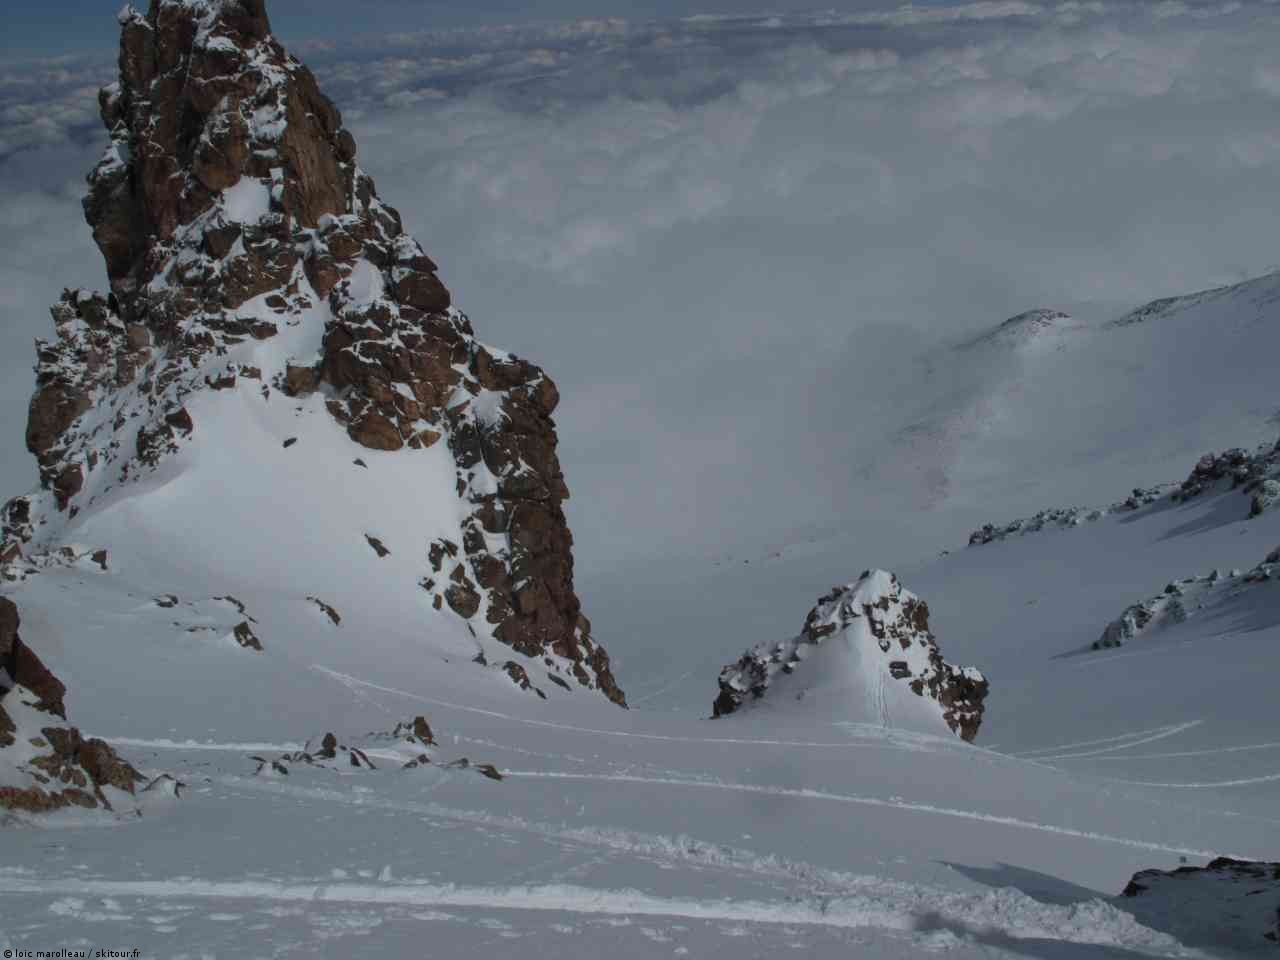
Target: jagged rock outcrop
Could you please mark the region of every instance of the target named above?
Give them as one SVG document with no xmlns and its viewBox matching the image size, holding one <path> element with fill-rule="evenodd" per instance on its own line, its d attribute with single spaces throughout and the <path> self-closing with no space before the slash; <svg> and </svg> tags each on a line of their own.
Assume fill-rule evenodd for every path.
<svg viewBox="0 0 1280 960">
<path fill-rule="evenodd" d="M 980 728 L 989 685 L 982 673 L 973 667 L 956 667 L 944 661 L 930 627 L 928 605 L 903 587 L 893 574 L 880 570 L 864 572 L 857 582 L 834 588 L 809 612 L 799 635 L 784 641 L 758 644 L 722 670 L 712 716 L 721 717 L 769 695 L 775 698 L 786 695 L 772 690 L 784 678 L 803 677 L 799 690 L 787 691 L 799 699 L 817 692 L 862 699 L 849 705 L 854 715 L 865 714 L 870 721 L 896 726 L 906 713 L 940 720 L 945 728 L 971 742 Z"/>
<path fill-rule="evenodd" d="M 1215 569 L 1202 576 L 1196 576 L 1170 581 L 1159 594 L 1125 608 L 1119 617 L 1107 624 L 1099 638 L 1092 643 L 1091 649 L 1100 650 L 1119 647 L 1149 633 L 1184 622 L 1209 606 L 1226 602 L 1246 602 L 1255 586 L 1280 579 L 1280 547 L 1269 553 L 1265 559 L 1247 572 L 1235 568 L 1225 573 Z"/>
<path fill-rule="evenodd" d="M 981 545 L 1047 529 L 1076 527 L 1116 513 L 1136 510 L 1167 497 L 1175 503 L 1189 501 L 1213 489 L 1237 490 L 1249 497 L 1248 517 L 1256 517 L 1280 503 L 1280 440 L 1273 444 L 1262 444 L 1251 453 L 1241 448 L 1233 448 L 1221 453 L 1208 453 L 1200 458 L 1186 479 L 1179 484 L 1165 484 L 1147 488 L 1135 488 L 1127 499 L 1099 508 L 1072 507 L 1043 510 L 1032 516 L 1001 525 L 987 523 L 971 533 L 968 542 L 970 546 Z"/>
<path fill-rule="evenodd" d="M 68 807 L 111 810 L 124 801 L 131 802 L 144 778 L 103 740 L 83 737 L 78 729 L 67 723 L 64 701 L 66 688 L 19 637 L 19 612 L 10 599 L 0 597 L 0 809 L 24 813 L 45 813 Z"/>
<path fill-rule="evenodd" d="M 1184 866 L 1171 871 L 1145 870 L 1134 874 L 1122 893 L 1124 908 L 1146 925 L 1169 932 L 1191 946 L 1210 945 L 1218 949 L 1272 955 L 1280 942 L 1280 863 L 1218 857 L 1203 867 Z"/>
<path fill-rule="evenodd" d="M 1164 494 L 1166 487 L 1157 486 L 1149 488 L 1134 488 L 1127 499 L 1099 508 L 1066 507 L 1043 510 L 1028 518 L 1021 518 L 1002 525 L 986 524 L 971 533 L 968 539 L 968 546 L 977 546 L 1047 529 L 1067 529 L 1096 521 L 1114 513 L 1132 511 L 1158 501 Z"/>
<path fill-rule="evenodd" d="M 1221 453 L 1208 453 L 1200 458 L 1191 472 L 1172 496 L 1175 501 L 1190 500 L 1218 486 L 1239 490 L 1250 497 L 1249 516 L 1257 516 L 1280 501 L 1280 440 L 1273 444 L 1264 444 L 1251 453 L 1242 448 L 1233 448 Z"/>
<path fill-rule="evenodd" d="M 454 553 L 422 570 L 439 602 L 483 633 L 626 706 L 604 649 L 595 642 L 573 587 L 572 539 L 561 505 L 568 493 L 556 452 L 557 387 L 540 367 L 476 341 L 469 319 L 455 307 L 436 267 L 357 163 L 355 141 L 309 71 L 273 38 L 263 0 L 153 0 L 145 14 L 128 4 L 121 12 L 120 77 L 98 97 L 111 144 L 91 174 L 84 212 L 106 264 L 110 293 L 68 290 L 53 310 L 55 339 L 38 343 L 37 388 L 30 405 L 27 444 L 40 463 L 41 492 L 11 501 L 4 509 L 0 568 L 48 549 L 53 531 L 112 491 L 161 469 L 202 431 L 193 398 L 213 392 L 244 390 L 296 398 L 318 395 L 355 444 L 376 451 L 422 451 L 444 442 L 455 464 L 455 495 L 467 505 Z M 274 339 L 284 362 L 243 362 L 243 345 Z"/>
</svg>

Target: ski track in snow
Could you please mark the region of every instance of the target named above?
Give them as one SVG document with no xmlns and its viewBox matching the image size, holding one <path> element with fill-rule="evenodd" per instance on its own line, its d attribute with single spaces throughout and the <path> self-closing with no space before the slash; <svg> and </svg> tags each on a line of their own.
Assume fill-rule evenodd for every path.
<svg viewBox="0 0 1280 960">
<path fill-rule="evenodd" d="M 1211 782 L 1156 782 L 1116 779 L 1108 778 L 1107 782 L 1138 786 L 1161 788 L 1204 789 L 1253 785 L 1265 783 L 1280 782 L 1280 773 L 1269 774 L 1253 777 Z M 1251 859 L 1265 859 L 1261 857 L 1255 857 Z"/>
<path fill-rule="evenodd" d="M 632 706 L 653 699 L 662 694 L 674 688 L 688 678 L 694 674 L 695 670 L 690 670 L 669 683 L 665 684 L 656 690 L 652 692 L 639 697 L 629 698 L 629 702 Z"/>
<path fill-rule="evenodd" d="M 1020 758 L 1030 758 L 1061 751 L 1129 740 L 1133 738 L 1144 737 L 1170 730 L 1179 725 L 1167 725 L 1146 730 L 1131 732 L 1110 737 L 1064 744 L 1025 751 L 1014 755 Z"/>
<path fill-rule="evenodd" d="M 1268 743 L 1217 747 L 1205 749 L 1159 753 L 1101 757 L 1105 761 L 1117 761 L 1180 758 L 1200 756 L 1215 756 L 1220 754 L 1280 749 L 1280 742 L 1270 742 Z"/>
<path fill-rule="evenodd" d="M 1171 726 L 1147 736 L 1121 744 L 1111 746 L 1096 750 L 1073 753 L 1057 754 L 1037 757 L 1038 761 L 1045 762 L 1099 756 L 1129 749 L 1133 747 L 1153 742 L 1176 735 L 1201 724 L 1204 720 L 1195 720 Z"/>
<path fill-rule="evenodd" d="M 549 779 L 607 781 L 625 783 L 659 784 L 669 786 L 712 789 L 835 802 L 923 813 L 989 823 L 1166 853 L 1200 857 L 1208 859 L 1223 855 L 1219 852 L 1174 846 L 1029 821 L 1019 818 L 937 806 L 933 804 L 899 801 L 856 795 L 847 795 L 815 790 L 764 786 L 709 780 L 657 777 L 644 777 L 622 774 L 599 774 L 505 770 L 504 776 Z M 1225 854 L 1238 859 L 1262 859 L 1260 855 Z"/>
<path fill-rule="evenodd" d="M 773 746 L 823 748 L 921 749 L 916 745 L 908 746 L 901 743 L 887 743 L 882 740 L 863 742 L 826 742 L 731 738 L 704 738 L 610 730 L 576 726 L 512 715 L 486 709 L 464 705 L 373 683 L 314 664 L 314 669 L 331 677 L 348 687 L 354 685 L 400 696 L 417 701 L 508 721 L 523 726 L 534 726 L 562 730 L 580 734 L 671 742 L 755 746 Z M 980 750 L 978 751 L 993 757 L 1003 756 Z"/>
<path fill-rule="evenodd" d="M 877 877 L 836 871 L 801 861 L 793 861 L 697 839 L 686 834 L 674 837 L 601 827 L 578 828 L 549 824 L 520 817 L 452 808 L 433 803 L 385 800 L 370 794 L 319 787 L 309 787 L 237 777 L 225 777 L 221 782 L 228 785 L 291 798 L 304 798 L 407 813 L 491 828 L 532 834 L 551 841 L 601 848 L 616 853 L 661 861 L 669 865 L 692 866 L 751 875 L 788 883 L 805 882 L 825 892 L 862 892 L 868 889 L 907 891 L 938 898 L 950 895 L 918 884 L 907 884 Z"/>
<path fill-rule="evenodd" d="M 744 900 L 699 900 L 655 896 L 631 889 L 599 889 L 566 884 L 514 886 L 466 886 L 425 882 L 335 883 L 331 881 L 283 882 L 256 880 L 210 881 L 187 878 L 125 881 L 67 878 L 39 881 L 23 875 L 0 876 L 0 894 L 149 898 L 161 900 L 192 899 L 311 904 L 338 903 L 383 906 L 484 908 L 614 916 L 647 916 L 773 925 L 780 924 L 915 932 L 924 916 L 937 911 L 925 900 L 910 908 L 872 896 L 859 895 L 776 902 Z M 1003 890 L 968 900 L 972 911 L 963 919 L 999 929 L 1013 939 L 1051 938 L 1074 943 L 1156 948 L 1166 956 L 1199 957 L 1204 954 L 1184 948 L 1173 938 L 1142 926 L 1131 916 L 1099 900 L 1067 907 L 1042 904 L 1016 891 Z"/>
</svg>

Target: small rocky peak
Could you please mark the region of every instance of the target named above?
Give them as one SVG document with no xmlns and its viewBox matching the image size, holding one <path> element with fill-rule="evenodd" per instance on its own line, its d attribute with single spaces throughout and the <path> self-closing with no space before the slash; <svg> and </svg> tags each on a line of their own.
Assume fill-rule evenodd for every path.
<svg viewBox="0 0 1280 960">
<path fill-rule="evenodd" d="M 810 681 L 825 683 L 825 674 L 836 677 L 841 689 L 880 690 L 898 685 L 915 697 L 934 702 L 947 728 L 969 742 L 976 737 L 981 722 L 989 686 L 981 672 L 971 667 L 956 667 L 944 661 L 930 627 L 928 604 L 902 586 L 896 575 L 884 570 L 867 570 L 855 582 L 833 588 L 809 612 L 798 635 L 785 641 L 759 644 L 747 651 L 738 661 L 723 668 L 719 678 L 719 693 L 712 707 L 715 718 L 730 714 L 747 704 L 765 698 L 782 677 L 807 673 Z M 855 711 L 871 707 L 867 704 L 853 704 Z M 844 684 L 849 675 L 856 674 L 855 683 Z M 817 658 L 821 664 L 805 664 Z"/>
</svg>

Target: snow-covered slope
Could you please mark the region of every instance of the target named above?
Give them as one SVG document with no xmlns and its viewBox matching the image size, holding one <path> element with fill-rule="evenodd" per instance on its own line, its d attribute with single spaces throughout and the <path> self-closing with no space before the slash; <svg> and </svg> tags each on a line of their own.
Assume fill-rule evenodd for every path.
<svg viewBox="0 0 1280 960">
<path fill-rule="evenodd" d="M 628 594 L 647 598 L 630 628 L 611 635 L 637 691 L 629 713 L 594 698 L 513 698 L 484 671 L 449 673 L 333 642 L 338 630 L 317 607 L 306 631 L 320 641 L 313 654 L 236 676 L 227 665 L 251 654 L 184 628 L 241 616 L 237 607 L 191 593 L 179 601 L 139 593 L 127 574 L 84 562 L 48 569 L 21 585 L 34 619 L 26 629 L 73 692 L 78 722 L 115 743 L 145 773 L 169 769 L 190 786 L 176 810 L 122 830 L 81 832 L 49 856 L 40 832 L 10 834 L 0 916 L 32 918 L 4 931 L 16 947 L 56 931 L 90 940 L 127 928 L 145 951 L 172 953 L 191 937 L 230 952 L 265 924 L 277 949 L 337 956 L 372 945 L 396 956 L 427 940 L 457 956 L 590 955 L 606 950 L 640 957 L 802 948 L 817 956 L 908 957 L 943 949 L 953 956 L 1266 956 L 1270 942 L 1219 949 L 1228 912 L 1213 907 L 1189 934 L 1185 913 L 1118 896 L 1135 872 L 1201 864 L 1219 855 L 1266 861 L 1280 843 L 1274 753 L 1280 735 L 1270 703 L 1280 623 L 1265 604 L 1199 617 L 1115 651 L 1085 650 L 1125 605 L 1206 564 L 1250 570 L 1280 539 L 1280 514 L 1248 515 L 1238 490 L 1213 489 L 1200 496 L 962 549 L 901 572 L 931 607 L 930 622 L 958 663 L 979 663 L 992 682 L 979 749 L 940 728 L 938 736 L 794 710 L 748 710 L 706 721 L 707 681 L 743 636 L 779 636 L 796 609 L 794 598 L 848 566 L 847 547 L 680 575 L 688 593 L 631 578 Z M 329 732 L 367 752 L 375 768 L 289 763 L 287 775 L 260 766 Z M 373 736 L 425 713 L 437 741 L 430 765 L 404 769 L 404 751 Z M 240 599 L 267 645 L 286 601 L 265 593 Z M 181 685 L 194 650 L 205 684 Z M 331 825 L 337 840 L 313 843 L 316 821 Z M 502 782 L 475 773 L 486 762 L 497 766 Z M 144 676 L 146 694 L 120 700 Z M 210 703 L 234 697 L 238 716 Z"/>
<path fill-rule="evenodd" d="M 616 655 L 611 666 L 579 611 L 550 419 L 556 391 L 537 367 L 482 345 L 355 163 L 353 145 L 301 66 L 273 44 L 260 0 L 156 0 L 146 15 L 124 10 L 123 84 L 102 101 L 116 143 L 93 179 L 89 213 L 108 262 L 111 296 L 71 292 L 56 309 L 58 341 L 42 348 L 31 438 L 46 484 L 4 508 L 3 592 L 21 608 L 23 637 L 67 687 L 67 710 L 87 737 L 104 737 L 147 778 L 168 771 L 186 786 L 181 797 L 121 826 L 8 827 L 0 871 L 0 946 L 7 950 L 117 946 L 151 955 L 598 957 L 720 956 L 1105 958 L 1270 956 L 1271 941 L 1242 936 L 1227 895 L 1120 897 L 1132 875 L 1229 857 L 1272 862 L 1280 842 L 1280 721 L 1274 707 L 1280 615 L 1269 557 L 1280 541 L 1280 510 L 1254 508 L 1232 457 L 1217 458 L 1167 495 L 1206 449 L 1273 439 L 1274 277 L 1151 312 L 1146 322 L 1055 332 L 1063 317 L 1025 317 L 992 343 L 948 352 L 943 376 L 906 381 L 876 417 L 915 441 L 866 449 L 887 477 L 920 463 L 938 471 L 947 505 L 935 532 L 956 549 L 932 560 L 895 556 L 932 517 L 883 513 L 897 539 L 835 537 L 720 567 L 668 564 L 612 582 L 578 575 Z M 759 707 L 707 719 L 710 678 L 746 646 L 766 662 L 819 589 L 849 583 L 815 608 L 806 663 L 782 655 Z M 933 630 L 953 663 L 978 664 L 989 683 L 978 746 L 955 735 L 939 702 L 909 688 L 934 670 Z M 1120 648 L 1092 646 L 1127 608 L 1192 575 L 1205 585 L 1201 610 L 1133 631 Z M 179 129 L 163 122 L 179 103 L 208 122 Z M 633 688 L 628 712 L 587 687 L 621 701 L 612 666 Z M 993 533 L 962 546 L 979 508 Z M 892 561 L 898 581 L 855 571 Z M 1009 520 L 1057 504 L 1032 523 Z"/>
<path fill-rule="evenodd" d="M 1190 464 L 1205 451 L 1275 442 L 1278 405 L 1268 371 L 1280 345 L 1280 273 L 1161 302 L 1128 313 L 1145 321 L 1120 324 L 1111 316 L 1080 316 L 1041 323 L 1044 311 L 1032 311 L 952 346 L 921 352 L 890 342 L 878 346 L 874 394 L 838 378 L 831 384 L 832 408 L 816 415 L 829 440 L 832 470 L 853 469 L 856 495 L 882 507 L 849 517 L 847 530 L 859 543 L 909 544 L 915 554 L 943 548 L 984 523 L 1028 516 L 1047 506 L 1102 505 L 1122 498 L 1132 489 L 1186 477 Z M 877 556 L 860 561 L 898 567 L 906 555 Z"/>
</svg>

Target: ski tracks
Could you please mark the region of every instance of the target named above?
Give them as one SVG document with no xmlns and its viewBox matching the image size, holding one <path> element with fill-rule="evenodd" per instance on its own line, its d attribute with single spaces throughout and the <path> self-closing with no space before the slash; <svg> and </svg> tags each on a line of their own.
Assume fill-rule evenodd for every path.
<svg viewBox="0 0 1280 960">
<path fill-rule="evenodd" d="M 161 880 L 121 880 L 66 878 L 38 879 L 22 871 L 0 873 L 0 894 L 108 898 L 138 898 L 150 901 L 202 901 L 262 904 L 342 904 L 381 908 L 481 908 L 621 917 L 654 917 L 760 925 L 810 926 L 912 933 L 926 929 L 926 919 L 941 917 L 962 926 L 997 931 L 1012 939 L 1047 939 L 1062 942 L 1138 948 L 1168 957 L 1202 957 L 1180 945 L 1174 938 L 1141 925 L 1130 915 L 1100 900 L 1066 906 L 1047 905 L 1009 888 L 975 896 L 942 895 L 920 888 L 907 898 L 868 894 L 767 901 L 664 897 L 632 889 L 606 889 L 566 884 L 499 886 L 471 886 L 408 880 L 371 883 L 350 883 L 325 880 L 279 881 L 256 879 L 217 881 L 186 877 Z"/>
</svg>

